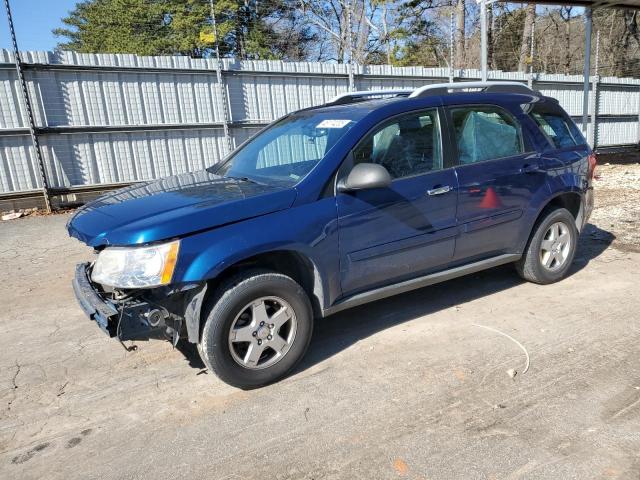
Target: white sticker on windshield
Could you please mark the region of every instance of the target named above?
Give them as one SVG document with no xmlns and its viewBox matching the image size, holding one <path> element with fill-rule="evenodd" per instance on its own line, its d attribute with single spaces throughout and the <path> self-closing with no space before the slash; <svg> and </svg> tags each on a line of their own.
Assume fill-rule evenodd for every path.
<svg viewBox="0 0 640 480">
<path fill-rule="evenodd" d="M 320 129 L 324 128 L 335 129 L 339 129 L 344 127 L 351 122 L 351 120 L 345 119 L 326 119 L 317 124 L 316 128 Z"/>
</svg>

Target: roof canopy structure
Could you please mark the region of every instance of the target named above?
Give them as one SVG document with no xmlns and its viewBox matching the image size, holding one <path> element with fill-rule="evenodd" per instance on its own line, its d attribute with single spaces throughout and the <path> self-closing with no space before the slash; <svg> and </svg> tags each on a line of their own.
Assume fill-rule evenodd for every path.
<svg viewBox="0 0 640 480">
<path fill-rule="evenodd" d="M 582 130 L 586 133 L 588 121 L 589 103 L 589 84 L 591 52 L 592 10 L 596 8 L 607 8 L 611 7 L 624 8 L 640 9 L 640 0 L 535 0 L 531 0 L 523 3 L 533 3 L 543 5 L 569 5 L 585 7 L 585 63 L 583 73 L 584 80 L 583 93 L 583 107 Z M 506 2 L 514 0 L 476 0 L 480 5 L 481 41 L 481 63 L 482 81 L 487 82 L 487 41 L 488 37 L 487 24 L 487 12 L 486 5 L 490 3 L 499 2 Z"/>
</svg>

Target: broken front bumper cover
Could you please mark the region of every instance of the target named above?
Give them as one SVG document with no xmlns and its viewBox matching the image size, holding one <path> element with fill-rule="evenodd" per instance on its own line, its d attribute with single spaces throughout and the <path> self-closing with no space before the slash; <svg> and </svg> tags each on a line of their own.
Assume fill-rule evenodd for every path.
<svg viewBox="0 0 640 480">
<path fill-rule="evenodd" d="M 100 296 L 89 280 L 88 272 L 89 266 L 88 262 L 76 265 L 75 274 L 72 284 L 75 296 L 84 312 L 90 319 L 95 321 L 103 331 L 112 337 L 116 335 L 117 323 L 117 318 L 120 312 L 117 306 L 109 301 Z"/>
<path fill-rule="evenodd" d="M 119 336 L 120 340 L 150 338 L 164 329 L 175 346 L 179 338 L 185 321 L 189 341 L 196 344 L 199 340 L 199 321 L 201 305 L 207 288 L 207 283 L 182 285 L 179 289 L 165 287 L 151 290 L 139 291 L 135 295 L 119 301 L 107 298 L 90 280 L 90 263 L 77 264 L 73 281 L 74 293 L 82 309 L 89 318 L 97 323 L 100 328 L 111 337 Z"/>
<path fill-rule="evenodd" d="M 101 329 L 111 337 L 118 337 L 122 340 L 148 338 L 154 333 L 168 326 L 164 320 L 170 316 L 163 308 L 160 316 L 152 326 L 149 321 L 149 312 L 160 312 L 160 310 L 141 298 L 119 302 L 106 298 L 94 285 L 90 280 L 90 263 L 77 264 L 73 284 L 73 289 L 80 306 L 88 317 L 96 322 Z"/>
</svg>

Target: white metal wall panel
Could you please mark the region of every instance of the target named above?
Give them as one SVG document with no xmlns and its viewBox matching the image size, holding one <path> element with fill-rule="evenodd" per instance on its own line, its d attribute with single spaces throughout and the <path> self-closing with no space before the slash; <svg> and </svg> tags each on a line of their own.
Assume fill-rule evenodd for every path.
<svg viewBox="0 0 640 480">
<path fill-rule="evenodd" d="M 219 161 L 224 150 L 224 139 L 221 129 L 204 129 L 200 130 L 153 132 L 105 133 L 42 136 L 43 157 L 47 165 L 49 179 L 52 187 L 124 183 L 160 178 L 171 175 L 202 169 L 212 165 Z M 36 171 L 29 156 L 30 137 L 0 137 L 0 192 L 23 191 L 38 188 Z"/>
<path fill-rule="evenodd" d="M 217 92 L 215 72 L 210 75 L 197 75 L 153 73 L 132 73 L 39 71 L 27 73 L 34 103 L 35 117 L 38 124 L 43 126 L 130 125 L 154 124 L 206 123 L 223 121 L 221 106 L 220 96 Z M 0 90 L 0 107 L 10 107 L 19 97 L 18 86 L 10 71 L 3 69 Z M 0 128 L 18 127 L 21 118 L 15 108 L 3 108 Z"/>
<path fill-rule="evenodd" d="M 31 141 L 29 137 L 15 136 L 0 137 L 0 193 L 6 193 L 32 190 L 41 187 L 34 162 L 31 148 Z"/>
<path fill-rule="evenodd" d="M 638 109 L 640 98 L 640 87 L 636 86 L 610 85 L 600 85 L 597 89 L 599 98 L 598 115 L 638 115 Z"/>
<path fill-rule="evenodd" d="M 236 147 L 260 129 L 243 123 L 267 123 L 292 111 L 324 103 L 336 95 L 348 92 L 349 68 L 354 68 L 356 89 L 380 89 L 415 88 L 428 83 L 448 81 L 449 69 L 381 65 L 359 66 L 309 62 L 241 61 L 223 59 L 223 78 L 228 104 L 224 105 L 215 70 L 216 60 L 166 56 L 145 57 L 123 54 L 80 54 L 72 52 L 23 52 L 23 61 L 30 63 L 112 67 L 116 70 L 27 70 L 26 75 L 38 126 L 49 127 L 156 126 L 160 125 L 203 124 L 207 127 L 198 129 L 113 132 L 47 134 L 40 136 L 47 172 L 53 187 L 89 185 L 141 181 L 201 169 L 220 160 L 227 149 L 222 127 L 227 108 L 232 144 Z M 2 136 L 2 130 L 25 128 L 27 124 L 11 53 L 0 49 L 0 130 L 0 193 L 27 191 L 40 187 L 28 132 L 24 129 L 22 135 Z M 596 140 L 603 146 L 637 143 L 639 139 L 640 79 L 599 78 L 598 83 L 598 122 Z M 558 99 L 571 116 L 582 115 L 582 76 L 534 74 L 534 88 Z M 309 149 L 317 146 L 293 142 L 288 145 L 278 145 L 264 155 L 265 166 L 278 164 L 278 149 L 310 155 Z M 528 81 L 527 73 L 494 71 L 489 74 L 490 79 Z M 455 79 L 473 80 L 481 76 L 478 70 L 455 70 Z"/>
<path fill-rule="evenodd" d="M 575 116 L 582 115 L 583 92 L 582 85 L 577 84 L 543 83 L 534 82 L 533 87 L 535 89 L 546 95 L 557 99 L 569 115 Z"/>
<path fill-rule="evenodd" d="M 638 143 L 638 119 L 626 119 L 604 118 L 598 121 L 598 134 L 597 132 L 598 145 L 605 146 L 628 145 Z"/>
<path fill-rule="evenodd" d="M 10 70 L 0 72 L 0 106 L 0 128 L 18 128 L 24 126 L 23 119 L 22 106 L 20 90 L 16 72 Z"/>
</svg>

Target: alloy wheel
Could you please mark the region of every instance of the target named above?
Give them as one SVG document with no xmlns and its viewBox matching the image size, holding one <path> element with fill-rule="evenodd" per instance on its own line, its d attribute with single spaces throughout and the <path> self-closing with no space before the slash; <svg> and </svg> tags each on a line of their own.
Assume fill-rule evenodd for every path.
<svg viewBox="0 0 640 480">
<path fill-rule="evenodd" d="M 295 338 L 297 327 L 297 321 L 295 313 L 289 303 L 278 297 L 272 296 L 259 298 L 244 306 L 234 320 L 229 331 L 228 342 L 231 355 L 236 363 L 247 369 L 261 369 L 269 367 L 275 364 L 285 356 L 291 347 Z"/>
<path fill-rule="evenodd" d="M 556 222 L 549 226 L 542 240 L 539 252 L 541 264 L 547 269 L 552 271 L 560 269 L 566 262 L 572 249 L 571 234 L 569 227 L 564 222 Z"/>
</svg>

